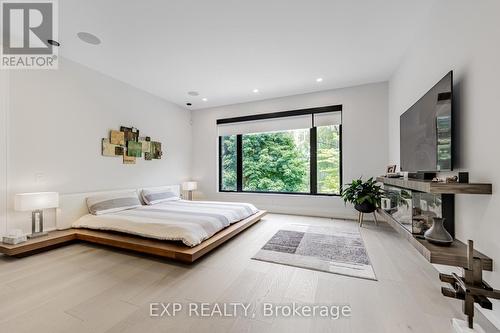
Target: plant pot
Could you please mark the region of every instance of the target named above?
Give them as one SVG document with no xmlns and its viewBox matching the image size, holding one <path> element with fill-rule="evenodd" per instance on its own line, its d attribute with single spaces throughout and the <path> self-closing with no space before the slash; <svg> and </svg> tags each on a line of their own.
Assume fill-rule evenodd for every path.
<svg viewBox="0 0 500 333">
<path fill-rule="evenodd" d="M 367 214 L 372 213 L 376 210 L 376 206 L 370 203 L 366 202 L 365 202 L 361 204 L 355 204 L 354 208 L 358 211 L 362 213 L 366 213 Z"/>
<path fill-rule="evenodd" d="M 433 224 L 430 229 L 427 230 L 424 234 L 425 239 L 431 243 L 433 243 L 437 245 L 441 245 L 448 246 L 453 242 L 453 238 L 444 227 L 443 223 L 445 219 L 443 218 L 433 217 Z"/>
</svg>

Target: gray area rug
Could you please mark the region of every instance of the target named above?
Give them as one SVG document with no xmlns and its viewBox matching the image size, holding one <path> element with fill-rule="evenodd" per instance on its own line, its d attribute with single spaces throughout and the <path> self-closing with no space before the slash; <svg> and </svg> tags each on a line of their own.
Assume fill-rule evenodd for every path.
<svg viewBox="0 0 500 333">
<path fill-rule="evenodd" d="M 278 231 L 262 248 L 252 259 L 310 269 L 372 280 L 377 280 L 358 228 L 323 227 L 293 224 Z"/>
</svg>

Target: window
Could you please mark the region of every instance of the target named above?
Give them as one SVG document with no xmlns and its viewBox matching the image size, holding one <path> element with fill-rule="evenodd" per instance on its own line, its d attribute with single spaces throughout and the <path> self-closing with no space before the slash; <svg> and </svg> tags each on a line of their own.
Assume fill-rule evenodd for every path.
<svg viewBox="0 0 500 333">
<path fill-rule="evenodd" d="M 318 193 L 322 193 L 326 194 L 331 193 L 339 194 L 341 185 L 340 172 L 341 165 L 340 142 L 340 125 L 331 125 L 327 126 L 321 126 L 317 127 L 317 171 Z"/>
<path fill-rule="evenodd" d="M 221 171 L 221 177 L 222 181 L 220 190 L 225 191 L 237 191 L 236 165 L 237 161 L 236 154 L 236 135 L 232 135 L 230 136 L 224 136 L 220 137 L 221 143 L 221 161 L 220 165 Z"/>
<path fill-rule="evenodd" d="M 274 192 L 285 192 L 310 193 L 310 160 L 309 129 L 298 129 L 296 130 L 248 134 L 243 135 L 242 141 L 243 149 L 243 191 Z"/>
<path fill-rule="evenodd" d="M 219 142 L 219 191 L 273 193 L 328 195 L 339 195 L 341 187 L 342 156 L 341 151 L 341 106 L 336 106 L 302 110 L 298 110 L 218 120 Z"/>
</svg>

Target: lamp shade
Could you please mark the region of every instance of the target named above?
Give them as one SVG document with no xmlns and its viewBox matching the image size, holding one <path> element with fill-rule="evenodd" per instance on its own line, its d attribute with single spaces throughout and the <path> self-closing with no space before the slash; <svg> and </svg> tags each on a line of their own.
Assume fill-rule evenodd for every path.
<svg viewBox="0 0 500 333">
<path fill-rule="evenodd" d="M 183 190 L 188 191 L 192 191 L 197 189 L 197 182 L 193 181 L 186 181 L 188 182 L 183 182 L 182 186 Z"/>
<path fill-rule="evenodd" d="M 24 193 L 15 195 L 15 211 L 30 211 L 42 209 L 53 208 L 57 208 L 59 205 L 59 194 L 56 192 L 40 192 L 36 193 Z"/>
</svg>

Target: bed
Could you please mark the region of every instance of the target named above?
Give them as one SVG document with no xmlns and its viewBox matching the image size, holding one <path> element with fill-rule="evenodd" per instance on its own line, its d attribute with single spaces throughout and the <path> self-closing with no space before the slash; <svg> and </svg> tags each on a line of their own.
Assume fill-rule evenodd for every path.
<svg viewBox="0 0 500 333">
<path fill-rule="evenodd" d="M 72 224 L 72 228 L 82 228 L 105 231 L 112 231 L 161 240 L 180 241 L 187 246 L 194 247 L 223 229 L 233 224 L 243 220 L 259 212 L 255 206 L 245 203 L 198 201 L 177 200 L 165 202 L 150 206 L 146 205 L 132 209 L 100 215 L 86 214 Z"/>
<path fill-rule="evenodd" d="M 193 262 L 261 220 L 268 212 L 259 210 L 251 204 L 239 203 L 179 200 L 148 206 L 140 205 L 131 209 L 99 215 L 90 214 L 86 201 L 89 196 L 106 195 L 128 191 L 135 191 L 139 193 L 144 190 L 169 190 L 179 196 L 181 188 L 177 185 L 140 189 L 72 194 L 60 195 L 60 207 L 56 212 L 56 231 L 50 232 L 48 236 L 36 238 L 17 245 L 8 245 L 0 244 L 0 252 L 10 256 L 22 257 L 76 241 L 83 241 L 167 258 L 187 263 Z"/>
</svg>

